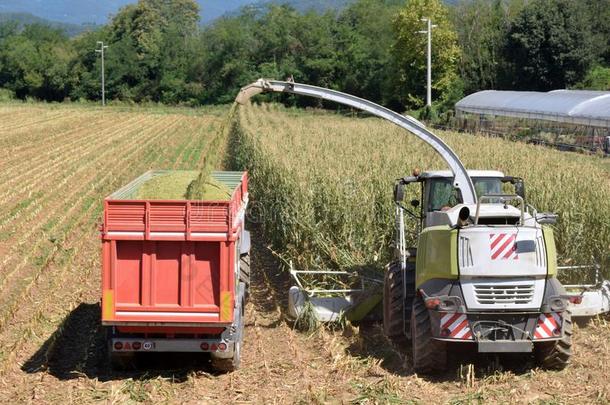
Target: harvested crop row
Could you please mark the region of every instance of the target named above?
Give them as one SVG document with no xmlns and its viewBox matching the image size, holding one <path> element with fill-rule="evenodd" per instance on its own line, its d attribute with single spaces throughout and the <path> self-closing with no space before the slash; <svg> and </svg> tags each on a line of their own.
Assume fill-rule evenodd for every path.
<svg viewBox="0 0 610 405">
<path fill-rule="evenodd" d="M 33 340 L 40 344 L 38 336 L 44 336 L 49 327 L 49 321 L 59 319 L 48 312 L 51 307 L 63 313 L 70 309 L 62 298 L 69 294 L 74 305 L 81 299 L 83 293 L 91 294 L 97 288 L 99 281 L 96 271 L 93 279 L 80 276 L 99 268 L 97 230 L 93 224 L 99 220 L 101 203 L 104 196 L 139 173 L 151 168 L 179 167 L 193 169 L 194 155 L 198 158 L 202 151 L 209 143 L 208 131 L 216 118 L 169 115 L 129 115 L 137 117 L 138 127 L 130 131 L 125 127 L 110 142 L 104 134 L 96 133 L 95 127 L 83 128 L 81 135 L 89 136 L 92 132 L 99 136 L 83 148 L 80 160 L 72 160 L 66 165 L 60 165 L 52 171 L 50 178 L 35 187 L 36 192 L 44 190 L 38 203 L 45 209 L 39 211 L 44 217 L 33 218 L 15 228 L 7 243 L 18 248 L 20 240 L 28 240 L 31 244 L 28 252 L 12 249 L 6 252 L 5 261 L 16 264 L 15 268 L 6 269 L 4 281 L 19 272 L 21 281 L 9 283 L 3 290 L 2 302 L 19 304 L 6 306 L 2 312 L 4 321 L 10 320 L 11 328 L 5 328 L 0 336 L 3 348 L 1 357 L 6 361 L 9 353 L 19 355 L 20 347 L 25 343 L 31 345 Z M 61 280 L 78 280 L 73 289 L 57 290 Z M 59 247 L 49 250 L 48 236 L 59 236 Z M 84 254 L 93 260 L 87 260 L 87 266 L 73 264 Z M 20 305 L 36 297 L 40 297 L 26 306 Z M 44 224 L 50 224 L 49 229 L 39 229 Z M 113 116 L 109 114 L 107 124 L 111 124 Z M 71 273 L 75 277 L 65 277 L 65 272 Z M 54 188 L 48 186 L 56 180 Z M 44 156 L 44 148 L 38 152 Z M 1 368 L 5 369 L 8 363 L 4 363 Z M 90 153 L 98 149 L 101 153 Z M 42 258 L 33 263 L 37 257 Z"/>
<path fill-rule="evenodd" d="M 377 119 L 357 119 L 328 114 L 311 114 L 264 105 L 242 108 L 233 135 L 236 167 L 244 167 L 252 170 L 252 189 L 259 206 L 258 212 L 274 245 L 300 266 L 354 268 L 363 266 L 379 268 L 390 259 L 394 209 L 392 199 L 392 186 L 395 179 L 407 175 L 416 167 L 424 170 L 441 169 L 447 167 L 431 148 L 399 129 Z M 497 139 L 446 132 L 441 132 L 442 136 L 470 169 L 501 170 L 507 174 L 523 177 L 527 183 L 529 202 L 540 210 L 558 212 L 560 217 L 556 233 L 561 262 L 610 264 L 610 215 L 610 176 L 599 158 L 578 155 Z M 410 241 L 414 242 L 414 223 L 410 223 Z"/>
<path fill-rule="evenodd" d="M 144 121 L 142 117 L 127 117 L 125 121 L 118 119 L 112 124 L 105 122 L 83 127 L 78 131 L 73 131 L 69 128 L 70 139 L 53 142 L 50 146 L 40 142 L 39 149 L 31 152 L 18 154 L 21 158 L 4 171 L 0 181 L 6 186 L 19 183 L 22 187 L 18 190 L 27 189 L 27 185 L 34 181 L 39 181 L 42 175 L 51 172 L 56 168 L 81 159 L 83 153 L 92 152 L 91 146 L 100 144 L 99 140 L 103 139 L 105 143 L 110 143 L 118 136 L 124 136 L 124 132 L 130 128 L 137 132 Z M 85 130 L 87 135 L 81 136 Z"/>
<path fill-rule="evenodd" d="M 11 139 L 5 136 L 0 138 L 5 144 L 4 148 L 8 158 L 2 162 L 2 167 L 13 170 L 24 164 L 23 157 L 27 157 L 39 163 L 41 159 L 38 155 L 42 149 L 46 156 L 53 157 L 61 154 L 63 150 L 74 147 L 84 142 L 90 142 L 92 138 L 119 126 L 126 120 L 135 120 L 142 117 L 126 115 L 116 115 L 112 121 L 105 115 L 80 114 L 75 116 L 73 120 L 67 120 L 52 131 L 46 128 L 23 134 L 16 139 Z M 88 136 L 82 136 L 85 130 Z M 7 174 L 2 172 L 4 178 Z"/>
<path fill-rule="evenodd" d="M 80 271 L 88 273 L 99 267 L 96 252 L 98 247 L 95 238 L 90 232 L 92 223 L 97 220 L 100 214 L 101 200 L 89 206 L 79 205 L 78 212 L 83 212 L 66 233 L 66 240 L 62 243 L 61 252 L 52 258 L 47 271 L 43 273 L 35 289 L 40 290 L 32 296 L 43 296 L 43 301 L 31 306 L 19 309 L 19 319 L 29 319 L 27 323 L 19 322 L 17 326 L 6 331 L 4 336 L 0 336 L 0 342 L 6 340 L 10 353 L 14 353 L 27 340 L 22 337 L 28 335 L 22 332 L 30 329 L 37 330 L 48 325 L 37 321 L 40 317 L 49 318 L 48 307 L 56 307 L 56 302 L 69 302 L 65 300 L 59 300 L 63 293 L 49 295 L 46 291 L 52 291 L 65 272 L 69 272 L 75 279 L 88 280 L 73 272 Z M 117 186 L 115 175 L 123 179 L 135 170 L 145 170 L 139 168 L 145 160 L 143 154 L 143 148 L 131 150 L 127 155 L 118 154 L 117 159 L 119 164 L 109 169 L 105 175 L 95 180 L 96 186 L 91 188 L 97 194 L 102 187 L 107 193 Z M 162 133 L 162 138 L 158 139 L 156 135 L 140 141 L 146 143 L 165 144 L 172 142 L 187 145 L 192 141 L 188 138 L 180 136 L 173 140 L 169 139 L 176 128 L 169 124 Z M 83 257 L 93 258 L 91 265 L 85 268 L 74 265 L 73 261 Z M 73 295 L 87 288 L 96 288 L 89 282 L 76 284 L 78 291 L 64 291 Z M 171 157 L 172 148 L 166 148 L 163 153 L 158 155 L 156 164 L 160 164 L 159 160 Z M 34 310 L 38 313 L 33 316 L 24 315 Z M 182 134 L 189 134 L 189 130 L 176 132 Z"/>
<path fill-rule="evenodd" d="M 72 188 L 67 192 L 57 194 L 66 198 L 55 204 L 52 199 L 44 201 L 45 211 L 54 217 L 51 228 L 44 226 L 37 233 L 43 237 L 31 242 L 31 236 L 24 240 L 29 241 L 27 250 L 13 255 L 22 259 L 19 263 L 9 267 L 5 267 L 5 278 L 2 279 L 3 297 L 6 301 L 0 300 L 3 305 L 0 318 L 0 330 L 5 326 L 5 322 L 12 316 L 14 310 L 19 307 L 20 298 L 25 294 L 36 280 L 40 274 L 56 256 L 60 252 L 66 248 L 62 244 L 70 235 L 72 228 L 79 219 L 81 204 L 88 204 L 86 212 L 94 201 L 91 195 L 96 194 L 101 183 L 112 176 L 112 171 L 108 171 L 103 174 L 98 173 L 94 165 L 87 173 L 86 169 L 89 164 L 83 164 L 75 173 L 85 172 L 90 177 L 74 176 L 77 186 Z M 129 163 L 133 156 L 142 153 L 142 141 L 131 137 L 119 153 L 110 149 L 97 157 L 102 160 L 114 152 L 114 156 L 119 159 L 116 164 L 120 168 L 122 164 Z M 151 132 L 149 137 L 144 143 L 152 142 L 160 138 L 169 136 L 172 132 L 172 125 L 168 125 Z M 70 201 L 69 207 L 65 207 L 60 217 L 53 208 Z M 65 187 L 69 187 L 73 182 L 65 182 Z M 24 271 L 28 271 L 28 278 L 22 275 Z M 13 281 L 7 289 L 7 280 Z M 14 246 L 22 245 L 18 242 Z"/>
</svg>

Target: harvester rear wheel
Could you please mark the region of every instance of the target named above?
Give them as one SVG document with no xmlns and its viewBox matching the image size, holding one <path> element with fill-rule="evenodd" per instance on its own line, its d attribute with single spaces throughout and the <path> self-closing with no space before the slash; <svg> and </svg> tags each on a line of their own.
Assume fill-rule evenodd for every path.
<svg viewBox="0 0 610 405">
<path fill-rule="evenodd" d="M 569 311 L 565 311 L 563 315 L 564 329 L 564 334 L 562 339 L 548 343 L 537 343 L 535 347 L 535 354 L 536 360 L 539 366 L 545 369 L 552 370 L 562 370 L 570 364 L 572 353 L 572 325 L 571 314 Z"/>
<path fill-rule="evenodd" d="M 447 348 L 445 342 L 433 339 L 429 312 L 422 298 L 418 295 L 413 302 L 413 309 L 411 315 L 411 326 L 412 360 L 414 372 L 427 374 L 445 371 L 447 363 Z"/>
</svg>

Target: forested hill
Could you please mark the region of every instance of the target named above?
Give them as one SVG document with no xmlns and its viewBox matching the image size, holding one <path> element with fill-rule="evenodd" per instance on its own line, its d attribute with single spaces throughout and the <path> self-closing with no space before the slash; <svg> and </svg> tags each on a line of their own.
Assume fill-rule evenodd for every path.
<svg viewBox="0 0 610 405">
<path fill-rule="evenodd" d="M 330 10 L 335 10 L 340 11 L 346 7 L 349 4 L 354 2 L 354 0 L 274 0 L 259 2 L 265 5 L 276 4 L 282 4 L 287 5 L 299 11 L 304 12 L 312 10 L 318 12 L 324 12 Z"/>
<path fill-rule="evenodd" d="M 99 40 L 109 46 L 105 53 L 106 95 L 108 100 L 196 105 L 231 102 L 240 87 L 260 77 L 283 78 L 293 76 L 296 81 L 342 90 L 400 111 L 423 108 L 426 91 L 426 36 L 415 34 L 424 28 L 422 16 L 430 17 L 436 26 L 432 38 L 432 106 L 440 113 L 451 111 L 455 102 L 466 94 L 485 89 L 528 90 L 545 91 L 564 88 L 610 89 L 610 0 L 462 0 L 453 6 L 442 0 L 327 0 L 325 4 L 339 8 L 334 13 L 302 13 L 313 3 L 298 1 L 299 8 L 267 5 L 261 10 L 244 9 L 201 26 L 199 3 L 194 0 L 140 0 L 122 7 L 106 25 L 72 38 L 59 30 L 35 24 L 18 27 L 13 24 L 0 24 L 0 97 L 30 98 L 54 101 L 69 100 L 99 100 L 101 61 L 95 50 Z"/>
<path fill-rule="evenodd" d="M 1 0 L 0 5 L 0 12 L 9 13 L 29 13 L 48 20 L 79 25 L 83 23 L 91 23 L 102 24 L 107 23 L 112 16 L 117 14 L 120 8 L 131 3 L 136 3 L 136 0 L 46 0 Z M 245 5 L 259 1 L 257 0 L 197 0 L 201 10 L 201 18 L 203 22 L 208 22 L 230 11 L 234 11 Z"/>
<path fill-rule="evenodd" d="M 0 12 L 0 24 L 8 22 L 15 22 L 21 27 L 32 24 L 40 24 L 59 29 L 65 32 L 70 37 L 77 35 L 87 30 L 95 29 L 96 25 L 86 24 L 73 24 L 49 20 L 38 17 L 30 13 Z"/>
<path fill-rule="evenodd" d="M 86 23 L 103 24 L 122 7 L 130 3 L 135 3 L 137 0 L 47 0 L 43 1 L 35 0 L 3 0 L 0 4 L 0 13 L 11 13 L 17 19 L 22 18 L 17 14 L 27 13 L 46 20 L 78 25 Z M 238 13 L 243 6 L 252 6 L 259 9 L 267 9 L 270 4 L 286 4 L 302 12 L 312 10 L 321 12 L 333 9 L 340 10 L 355 0 L 197 0 L 200 10 L 201 23 L 206 24 L 223 15 Z M 72 27 L 67 31 L 72 32 Z"/>
</svg>

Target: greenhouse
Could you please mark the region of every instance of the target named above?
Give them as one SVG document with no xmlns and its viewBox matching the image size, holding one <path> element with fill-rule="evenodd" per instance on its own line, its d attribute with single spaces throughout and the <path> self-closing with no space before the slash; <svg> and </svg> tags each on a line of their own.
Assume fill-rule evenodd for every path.
<svg viewBox="0 0 610 405">
<path fill-rule="evenodd" d="M 465 114 L 471 114 L 501 116 L 537 120 L 545 120 L 584 126 L 610 128 L 610 91 L 558 90 L 547 92 L 529 92 L 488 90 L 472 94 L 459 101 L 456 105 L 456 112 L 458 116 Z"/>
<path fill-rule="evenodd" d="M 456 103 L 456 126 L 461 130 L 486 133 L 491 135 L 515 137 L 524 141 L 552 146 L 565 150 L 571 150 L 610 153 L 610 91 L 564 90 L 556 90 L 548 92 L 509 91 L 487 90 L 471 94 Z"/>
</svg>

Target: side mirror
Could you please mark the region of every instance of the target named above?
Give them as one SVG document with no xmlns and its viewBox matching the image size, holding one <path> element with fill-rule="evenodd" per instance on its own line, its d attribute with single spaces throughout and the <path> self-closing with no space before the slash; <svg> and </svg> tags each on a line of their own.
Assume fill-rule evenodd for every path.
<svg viewBox="0 0 610 405">
<path fill-rule="evenodd" d="M 552 225 L 556 224 L 558 219 L 558 215 L 554 213 L 537 213 L 535 217 L 536 221 L 541 224 L 548 224 Z"/>
<path fill-rule="evenodd" d="M 394 188 L 394 199 L 396 203 L 402 202 L 404 199 L 404 185 L 400 183 L 397 183 Z"/>
<path fill-rule="evenodd" d="M 514 186 L 515 188 L 515 193 L 519 196 L 523 198 L 525 201 L 525 186 L 523 180 L 519 180 L 521 181 L 517 181 Z"/>
<path fill-rule="evenodd" d="M 411 206 L 415 208 L 418 208 L 420 204 L 420 201 L 416 199 L 413 199 L 410 203 Z"/>
<path fill-rule="evenodd" d="M 525 200 L 526 199 L 525 194 L 525 187 L 524 182 L 522 178 L 510 176 L 505 177 L 500 180 L 504 183 L 509 183 L 513 185 L 514 185 L 515 190 L 515 194 L 516 194 Z"/>
</svg>

